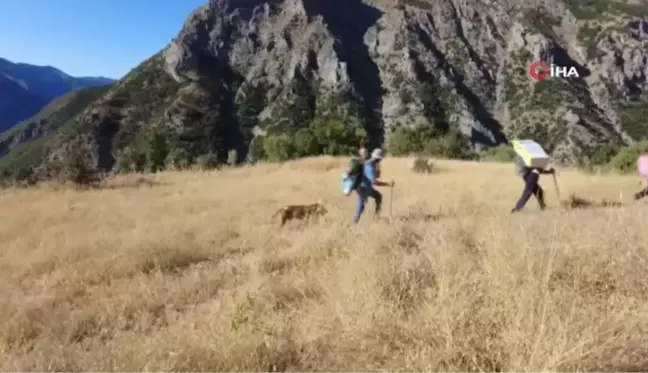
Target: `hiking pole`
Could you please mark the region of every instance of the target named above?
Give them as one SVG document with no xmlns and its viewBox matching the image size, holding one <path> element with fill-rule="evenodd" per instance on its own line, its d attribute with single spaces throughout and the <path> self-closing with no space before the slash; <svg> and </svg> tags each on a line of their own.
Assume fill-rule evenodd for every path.
<svg viewBox="0 0 648 373">
<path fill-rule="evenodd" d="M 555 172 L 551 175 L 553 176 L 554 184 L 556 191 L 558 199 L 560 200 L 560 193 L 557 181 L 557 178 Z"/>
<path fill-rule="evenodd" d="M 392 217 L 393 205 L 393 182 L 390 186 L 390 195 L 389 210 L 389 214 L 390 218 Z"/>
</svg>

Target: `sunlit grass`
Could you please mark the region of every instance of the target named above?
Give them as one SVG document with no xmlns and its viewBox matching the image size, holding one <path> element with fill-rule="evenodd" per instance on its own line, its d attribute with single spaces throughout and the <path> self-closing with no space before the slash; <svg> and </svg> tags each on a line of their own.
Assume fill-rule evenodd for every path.
<svg viewBox="0 0 648 373">
<path fill-rule="evenodd" d="M 511 165 L 438 161 L 436 174 L 423 175 L 410 172 L 411 159 L 386 159 L 382 176 L 397 181 L 392 195 L 384 188 L 383 220 L 373 220 L 371 204 L 358 227 L 350 226 L 356 198 L 341 195 L 340 175 L 347 163 L 345 159 L 315 158 L 280 165 L 268 165 L 215 172 L 164 173 L 149 177 L 128 176 L 112 181 L 112 188 L 83 192 L 46 186 L 29 190 L 6 190 L 0 194 L 0 321 L 0 359 L 2 370 L 79 371 L 189 371 L 354 370 L 436 371 L 513 370 L 521 371 L 648 370 L 648 215 L 645 204 L 629 202 L 637 188 L 637 178 L 618 176 L 592 176 L 564 170 L 557 175 L 563 200 L 572 194 L 591 201 L 617 200 L 627 207 L 562 209 L 550 176 L 541 178 L 550 208 L 542 213 L 533 199 L 521 214 L 508 214 L 523 188 Z M 282 229 L 269 216 L 282 205 L 314 203 L 322 198 L 330 213 L 317 223 L 293 223 Z"/>
</svg>

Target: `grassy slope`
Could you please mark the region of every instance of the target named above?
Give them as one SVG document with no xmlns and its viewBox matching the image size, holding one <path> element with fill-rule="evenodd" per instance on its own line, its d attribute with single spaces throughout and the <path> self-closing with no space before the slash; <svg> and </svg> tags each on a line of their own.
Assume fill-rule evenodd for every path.
<svg viewBox="0 0 648 373">
<path fill-rule="evenodd" d="M 409 173 L 410 160 L 386 160 L 382 174 L 396 179 L 393 214 L 413 221 L 373 222 L 370 212 L 356 229 L 349 228 L 355 198 L 340 195 L 340 173 L 346 160 L 323 158 L 210 173 L 165 173 L 155 176 L 156 186 L 135 186 L 136 175 L 113 181 L 115 188 L 86 192 L 53 189 L 9 190 L 0 195 L 0 211 L 12 211 L 12 218 L 0 225 L 0 341 L 1 370 L 173 370 L 177 371 L 262 370 L 480 370 L 648 370 L 648 279 L 645 275 L 648 235 L 648 212 L 642 203 L 619 209 L 565 211 L 558 208 L 551 179 L 543 178 L 550 209 L 540 214 L 534 201 L 519 215 L 508 214 L 522 187 L 510 165 L 442 162 L 440 174 L 425 176 Z M 565 170 L 558 175 L 562 191 L 590 198 L 627 199 L 638 188 L 636 177 L 588 176 Z M 268 217 L 282 204 L 315 202 L 322 196 L 330 211 L 323 223 L 279 229 Z M 446 215 L 437 222 L 424 221 L 426 212 Z"/>
</svg>

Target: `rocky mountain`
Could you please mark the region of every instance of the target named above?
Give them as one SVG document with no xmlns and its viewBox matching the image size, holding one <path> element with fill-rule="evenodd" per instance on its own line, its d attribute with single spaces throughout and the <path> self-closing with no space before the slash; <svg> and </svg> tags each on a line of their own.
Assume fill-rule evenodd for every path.
<svg viewBox="0 0 648 373">
<path fill-rule="evenodd" d="M 430 137 L 454 134 L 476 149 L 498 145 L 513 137 L 532 137 L 544 143 L 556 160 L 565 163 L 587 161 L 595 152 L 647 139 L 648 98 L 646 78 L 648 74 L 648 4 L 638 1 L 616 0 L 214 0 L 191 13 L 177 37 L 158 54 L 143 63 L 72 119 L 77 133 L 58 134 L 44 164 L 52 164 L 72 138 L 86 143 L 96 164 L 103 169 L 171 163 L 193 162 L 206 155 L 221 163 L 232 149 L 241 155 L 271 153 L 286 156 L 323 152 L 335 154 L 349 151 L 360 132 L 365 132 L 371 145 L 388 145 L 399 128 L 416 129 Z M 540 82 L 530 79 L 529 68 L 534 59 L 577 69 L 578 77 L 548 79 Z"/>
<path fill-rule="evenodd" d="M 51 66 L 38 66 L 21 63 L 16 63 L 0 58 L 0 132 L 5 131 L 18 122 L 25 120 L 34 115 L 48 103 L 66 93 L 76 89 L 94 86 L 101 86 L 112 83 L 111 79 L 100 77 L 73 77 Z"/>
</svg>

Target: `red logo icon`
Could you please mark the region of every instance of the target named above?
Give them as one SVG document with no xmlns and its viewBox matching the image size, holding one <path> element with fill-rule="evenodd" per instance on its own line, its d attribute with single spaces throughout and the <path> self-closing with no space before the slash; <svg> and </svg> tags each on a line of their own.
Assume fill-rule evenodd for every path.
<svg viewBox="0 0 648 373">
<path fill-rule="evenodd" d="M 542 61 L 535 61 L 530 65 L 529 69 L 529 73 L 534 80 L 539 81 L 543 81 L 550 76 L 550 66 L 546 62 Z"/>
</svg>

